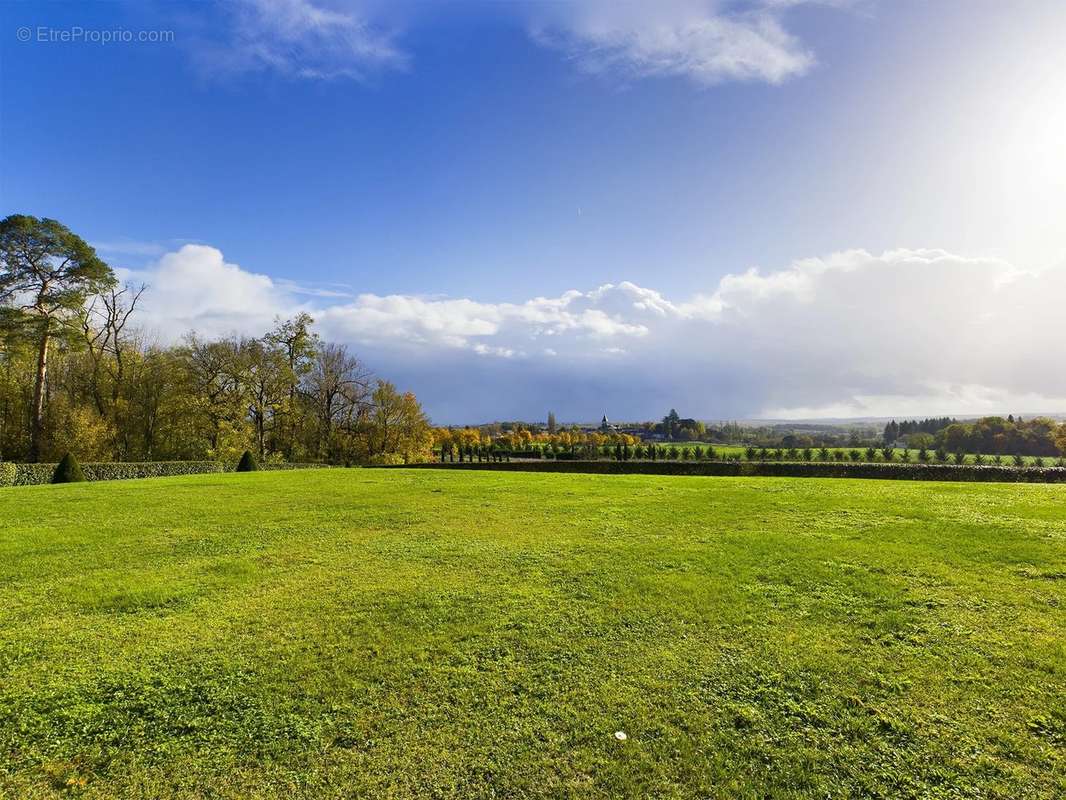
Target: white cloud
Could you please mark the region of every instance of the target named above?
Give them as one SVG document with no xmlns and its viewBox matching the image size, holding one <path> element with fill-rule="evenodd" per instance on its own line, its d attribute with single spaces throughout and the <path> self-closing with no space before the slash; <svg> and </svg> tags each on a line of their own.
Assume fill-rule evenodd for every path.
<svg viewBox="0 0 1066 800">
<path fill-rule="evenodd" d="M 732 81 L 753 81 L 777 84 L 807 72 L 817 61 L 811 49 L 785 27 L 788 10 L 802 5 L 846 5 L 852 0 L 572 0 L 551 3 L 515 0 L 505 10 L 516 23 L 526 27 L 534 43 L 557 50 L 584 71 L 629 79 L 653 77 L 686 77 L 702 87 Z M 206 24 L 195 37 L 195 58 L 209 75 L 267 71 L 297 79 L 365 78 L 380 71 L 407 68 L 411 57 L 397 42 L 401 20 L 430 15 L 429 6 L 373 0 L 236 0 L 225 7 L 221 30 Z"/>
<path fill-rule="evenodd" d="M 286 77 L 304 79 L 365 78 L 376 71 L 403 68 L 408 64 L 408 56 L 395 45 L 393 33 L 370 19 L 363 2 L 336 3 L 320 0 L 238 0 L 228 7 L 227 28 L 221 35 L 208 37 L 198 41 L 196 55 L 202 67 L 212 74 L 270 71 Z"/>
<path fill-rule="evenodd" d="M 368 344 L 383 341 L 419 346 L 443 346 L 458 349 L 472 348 L 480 354 L 525 355 L 525 348 L 546 337 L 550 337 L 557 352 L 559 340 L 567 339 L 573 342 L 645 335 L 649 330 L 640 323 L 629 321 L 595 306 L 602 295 L 570 291 L 557 298 L 536 298 L 520 304 L 504 303 L 482 303 L 467 299 L 431 299 L 412 296 L 392 296 L 361 295 L 354 302 L 325 308 L 319 314 L 320 324 L 336 336 Z M 493 348 L 486 345 L 484 339 L 506 341 L 507 345 Z"/>
<path fill-rule="evenodd" d="M 739 3 L 720 0 L 620 0 L 578 0 L 574 2 L 536 5 L 530 32 L 536 42 L 563 51 L 586 72 L 634 78 L 682 76 L 704 86 L 730 81 L 758 81 L 776 84 L 809 71 L 816 57 L 800 40 L 786 30 L 783 18 L 788 8 L 818 0 L 751 0 Z"/>
<path fill-rule="evenodd" d="M 777 271 L 751 270 L 723 277 L 714 288 L 679 301 L 628 281 L 514 303 L 481 302 L 473 299 L 364 294 L 353 297 L 311 292 L 226 262 L 220 250 L 202 245 L 188 245 L 164 256 L 148 271 L 124 276 L 149 282 L 141 321 L 171 341 L 193 328 L 205 334 L 265 332 L 275 318 L 309 310 L 324 337 L 350 344 L 374 366 L 417 391 L 440 422 L 529 416 L 550 404 L 568 417 L 608 407 L 616 417 L 644 417 L 671 406 L 709 418 L 866 416 L 1066 410 L 1066 373 L 1059 369 L 1052 349 L 1061 339 L 1061 298 L 1066 296 L 1066 268 L 1029 273 L 997 259 L 964 257 L 938 250 L 902 249 L 876 255 L 857 249 L 797 262 Z"/>
<path fill-rule="evenodd" d="M 561 339 L 578 343 L 647 335 L 648 327 L 605 310 L 616 290 L 639 298 L 644 291 L 633 285 L 604 286 L 592 292 L 569 291 L 556 298 L 535 298 L 523 303 L 485 303 L 467 299 L 431 298 L 408 295 L 351 295 L 344 292 L 308 287 L 248 271 L 225 260 L 221 251 L 211 246 L 190 244 L 165 255 L 147 270 L 118 270 L 122 280 L 146 282 L 150 287 L 143 304 L 145 321 L 161 336 L 172 341 L 190 329 L 209 334 L 233 333 L 252 334 L 261 333 L 274 317 L 312 309 L 321 328 L 336 338 L 359 344 L 429 350 L 443 348 L 506 357 L 525 354 L 522 348 L 548 336 L 556 346 Z"/>
<path fill-rule="evenodd" d="M 257 335 L 263 332 L 277 314 L 294 313 L 302 308 L 288 291 L 280 287 L 268 276 L 249 272 L 234 264 L 226 262 L 218 249 L 206 245 L 186 244 L 177 251 L 166 254 L 145 271 L 117 270 L 119 278 L 125 281 L 146 283 L 149 287 L 142 300 L 143 319 L 149 329 L 164 340 L 174 341 L 186 332 L 195 331 L 208 335 L 220 335 L 232 332 Z"/>
<path fill-rule="evenodd" d="M 855 395 L 842 402 L 810 407 L 763 408 L 759 416 L 766 419 L 836 419 L 866 417 L 895 417 L 918 418 L 933 416 L 950 416 L 962 413 L 970 415 L 1001 415 L 1015 411 L 1061 413 L 1066 410 L 1066 397 L 1054 397 L 1038 393 L 1015 393 L 979 385 L 955 384 L 931 381 L 929 385 L 929 393 L 912 395 Z"/>
</svg>

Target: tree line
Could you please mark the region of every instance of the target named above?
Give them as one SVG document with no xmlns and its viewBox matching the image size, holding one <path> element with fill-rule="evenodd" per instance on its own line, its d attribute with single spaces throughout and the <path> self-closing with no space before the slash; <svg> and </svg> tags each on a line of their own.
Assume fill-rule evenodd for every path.
<svg viewBox="0 0 1066 800">
<path fill-rule="evenodd" d="M 1066 426 L 1044 416 L 1026 420 L 1011 415 L 960 422 L 951 416 L 890 422 L 884 426 L 807 423 L 760 425 L 744 425 L 733 422 L 713 426 L 684 419 L 673 408 L 661 421 L 625 425 L 624 429 L 605 432 L 558 424 L 554 413 L 548 414 L 548 424 L 513 422 L 494 423 L 473 427 L 435 429 L 433 446 L 439 453 L 441 446 L 468 447 L 495 445 L 501 451 L 585 452 L 589 457 L 602 457 L 603 446 L 648 444 L 655 441 L 709 445 L 738 445 L 758 453 L 793 453 L 799 459 L 806 450 L 814 454 L 845 452 L 845 460 L 853 460 L 852 453 L 864 460 L 867 452 L 897 451 L 896 459 L 918 458 L 922 450 L 930 461 L 946 461 L 960 453 L 969 454 L 1055 458 L 1066 453 Z M 904 447 L 916 452 L 905 456 Z"/>
<path fill-rule="evenodd" d="M 496 452 L 538 452 L 588 454 L 600 452 L 603 447 L 613 447 L 617 445 L 635 446 L 641 441 L 637 436 L 623 433 L 602 433 L 598 431 L 581 431 L 575 427 L 550 433 L 545 430 L 536 430 L 521 423 L 510 423 L 506 431 L 499 426 L 434 428 L 432 432 L 433 447 L 438 453 L 457 454 Z"/>
<path fill-rule="evenodd" d="M 1035 417 L 1027 421 L 1010 413 L 1007 417 L 991 416 L 965 422 L 946 417 L 902 422 L 891 421 L 885 426 L 884 440 L 887 445 L 903 440 L 912 448 L 940 449 L 950 452 L 991 455 L 1010 455 L 1052 457 L 1066 453 L 1066 426 L 1046 417 Z"/>
<path fill-rule="evenodd" d="M 741 462 L 757 463 L 770 462 L 827 462 L 862 464 L 939 464 L 944 465 L 1066 467 L 1066 456 L 1042 456 L 970 454 L 961 450 L 950 452 L 943 448 L 911 450 L 891 447 L 841 448 L 819 447 L 793 448 L 748 446 L 741 451 L 717 449 L 714 445 L 673 446 L 660 444 L 626 441 L 619 435 L 613 442 L 597 445 L 587 441 L 564 446 L 553 441 L 531 443 L 516 447 L 501 439 L 484 439 L 440 438 L 435 457 L 446 463 L 510 461 L 514 459 L 535 460 L 698 461 Z"/>
<path fill-rule="evenodd" d="M 414 396 L 377 377 L 343 345 L 323 341 L 312 330 L 313 319 L 306 313 L 281 321 L 257 338 L 233 335 L 210 339 L 191 334 L 175 345 L 161 345 L 135 326 L 137 307 L 148 286 L 119 286 L 113 272 L 82 239 L 56 221 L 15 214 L 0 221 L 0 461 L 54 461 L 69 450 L 85 461 L 231 460 L 247 449 L 264 459 L 342 463 L 398 463 L 428 459 L 432 442 L 430 423 Z"/>
<path fill-rule="evenodd" d="M 937 432 L 937 445 L 951 450 L 972 453 L 1041 456 L 1054 456 L 1061 452 L 1066 455 L 1066 425 L 1046 417 L 1037 417 L 1027 420 L 1010 415 L 1006 418 L 998 417 L 987 417 L 965 423 L 954 423 Z"/>
</svg>

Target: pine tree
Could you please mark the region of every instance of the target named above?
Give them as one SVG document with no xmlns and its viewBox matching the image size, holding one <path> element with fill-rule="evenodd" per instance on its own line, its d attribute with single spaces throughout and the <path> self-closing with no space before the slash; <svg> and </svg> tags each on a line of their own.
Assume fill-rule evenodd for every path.
<svg viewBox="0 0 1066 800">
<path fill-rule="evenodd" d="M 7 313 L 0 317 L 4 335 L 17 335 L 33 342 L 37 355 L 30 416 L 29 461 L 38 462 L 45 439 L 46 403 L 50 352 L 70 329 L 70 324 L 88 297 L 114 286 L 115 278 L 111 268 L 97 257 L 94 249 L 56 220 L 15 214 L 0 220 L 0 298 L 5 306 L 13 298 L 17 298 L 16 308 L 4 308 Z"/>
</svg>

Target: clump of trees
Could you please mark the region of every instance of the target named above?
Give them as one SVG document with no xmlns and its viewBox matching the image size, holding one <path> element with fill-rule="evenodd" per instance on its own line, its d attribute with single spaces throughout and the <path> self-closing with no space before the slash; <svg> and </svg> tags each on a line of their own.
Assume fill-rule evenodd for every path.
<svg viewBox="0 0 1066 800">
<path fill-rule="evenodd" d="M 0 461 L 53 461 L 70 450 L 86 461 L 235 461 L 246 449 L 260 460 L 342 463 L 413 463 L 431 457 L 432 427 L 415 397 L 376 377 L 345 345 L 323 342 L 312 330 L 313 319 L 306 314 L 279 321 L 260 337 L 232 336 L 210 339 L 192 334 L 176 345 L 158 344 L 133 325 L 145 287 L 119 287 L 112 272 L 83 240 L 55 221 L 16 214 L 0 221 Z"/>
<path fill-rule="evenodd" d="M 1025 420 L 1010 415 L 1006 417 L 987 417 L 966 423 L 957 422 L 949 425 L 936 434 L 937 446 L 951 452 L 1048 457 L 1057 456 L 1060 452 L 1066 455 L 1066 427 L 1049 418 L 1041 417 Z"/>
<path fill-rule="evenodd" d="M 457 461 L 466 458 L 476 458 L 480 453 L 484 459 L 490 454 L 505 454 L 529 458 L 586 459 L 602 458 L 608 450 L 612 455 L 618 446 L 633 448 L 641 442 L 637 436 L 616 432 L 582 431 L 575 428 L 550 433 L 543 429 L 538 430 L 520 423 L 509 423 L 505 429 L 501 426 L 435 428 L 432 432 L 432 447 L 444 461 Z"/>
<path fill-rule="evenodd" d="M 907 441 L 912 448 L 918 449 L 926 440 L 918 437 L 924 435 L 929 437 L 928 442 L 932 443 L 933 437 L 944 428 L 956 422 L 955 418 L 945 417 L 916 420 L 904 420 L 899 422 L 892 420 L 886 424 L 882 437 L 885 445 L 892 445 L 898 441 Z"/>
<path fill-rule="evenodd" d="M 33 376 L 25 385 L 33 387 L 28 410 L 28 439 L 27 450 L 30 460 L 37 460 L 44 445 L 45 424 L 50 356 L 54 344 L 76 335 L 73 323 L 83 309 L 87 297 L 114 287 L 115 279 L 112 271 L 83 240 L 57 221 L 22 215 L 11 215 L 0 221 L 0 328 L 8 341 L 20 341 L 33 357 Z"/>
<path fill-rule="evenodd" d="M 676 409 L 671 409 L 661 422 L 656 424 L 653 429 L 653 433 L 661 435 L 665 439 L 671 441 L 695 441 L 703 439 L 706 434 L 706 425 L 701 421 L 689 418 L 681 418 Z"/>
<path fill-rule="evenodd" d="M 912 449 L 934 449 L 945 454 L 966 454 L 1053 457 L 1061 453 L 1066 455 L 1066 427 L 1047 417 L 1038 417 L 1027 421 L 1009 414 L 1006 418 L 994 416 L 963 422 L 947 417 L 898 422 L 894 420 L 886 425 L 883 436 L 884 442 L 889 445 L 903 439 Z"/>
</svg>

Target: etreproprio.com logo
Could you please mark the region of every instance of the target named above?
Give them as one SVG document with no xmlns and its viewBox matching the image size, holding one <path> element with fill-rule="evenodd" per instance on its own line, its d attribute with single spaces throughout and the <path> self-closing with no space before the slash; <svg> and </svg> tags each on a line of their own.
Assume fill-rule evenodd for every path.
<svg viewBox="0 0 1066 800">
<path fill-rule="evenodd" d="M 107 45 L 112 44 L 155 43 L 170 43 L 174 41 L 174 30 L 135 30 L 123 28 L 86 28 L 79 26 L 60 28 L 45 26 L 20 26 L 16 32 L 16 38 L 19 42 L 30 43 L 81 43 Z"/>
</svg>

